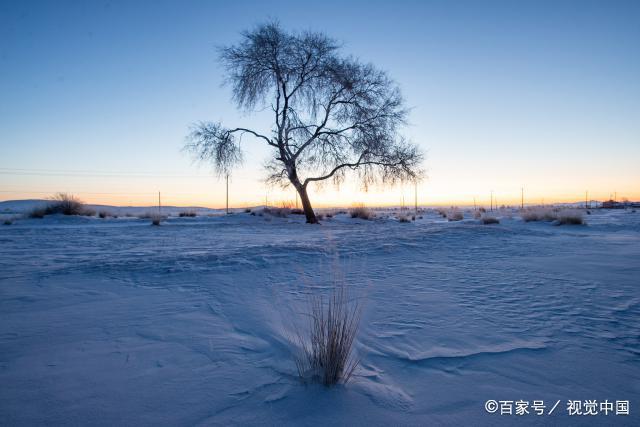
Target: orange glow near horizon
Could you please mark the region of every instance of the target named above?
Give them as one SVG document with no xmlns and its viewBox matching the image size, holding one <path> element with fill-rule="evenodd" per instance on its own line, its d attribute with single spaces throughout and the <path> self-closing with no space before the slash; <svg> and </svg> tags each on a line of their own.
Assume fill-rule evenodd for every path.
<svg viewBox="0 0 640 427">
<path fill-rule="evenodd" d="M 158 202 L 158 191 L 148 191 L 158 183 L 144 182 L 102 182 L 98 185 L 89 185 L 84 178 L 82 185 L 48 183 L 51 191 L 2 192 L 0 196 L 0 201 L 22 199 L 47 199 L 59 191 L 76 195 L 86 203 L 119 206 L 156 206 Z M 331 184 L 326 184 L 319 188 L 310 188 L 310 196 L 313 206 L 318 208 L 347 207 L 355 205 L 378 206 L 413 206 L 415 202 L 415 189 L 412 184 L 398 185 L 390 187 L 374 187 L 366 191 L 354 183 L 346 183 L 337 188 Z M 204 177 L 208 179 L 191 179 L 163 181 L 160 189 L 162 205 L 170 206 L 195 206 L 211 208 L 225 208 L 225 181 Z M 444 183 L 434 178 L 421 183 L 417 187 L 417 203 L 421 206 L 474 206 L 474 202 L 479 206 L 489 206 L 492 190 L 488 184 L 475 182 L 472 186 L 465 183 Z M 266 203 L 272 206 L 296 205 L 296 194 L 293 189 L 267 188 L 260 180 L 245 180 L 231 178 L 229 186 L 229 207 L 238 208 L 260 206 Z M 524 201 L 525 205 L 582 202 L 586 199 L 585 190 L 538 186 L 524 188 Z M 612 198 L 634 200 L 640 200 L 640 192 L 631 185 L 610 185 L 611 189 L 596 187 L 588 192 L 588 199 L 602 201 Z M 493 186 L 494 204 L 518 206 L 521 202 L 521 186 Z"/>
</svg>

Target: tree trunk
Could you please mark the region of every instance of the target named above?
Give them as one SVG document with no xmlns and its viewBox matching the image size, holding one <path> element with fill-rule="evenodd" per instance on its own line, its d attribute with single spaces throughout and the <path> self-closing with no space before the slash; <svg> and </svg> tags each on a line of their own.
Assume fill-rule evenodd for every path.
<svg viewBox="0 0 640 427">
<path fill-rule="evenodd" d="M 318 221 L 313 209 L 307 193 L 307 187 L 302 185 L 301 185 L 296 188 L 300 196 L 303 208 L 306 218 L 306 222 L 312 224 L 317 224 Z"/>
</svg>

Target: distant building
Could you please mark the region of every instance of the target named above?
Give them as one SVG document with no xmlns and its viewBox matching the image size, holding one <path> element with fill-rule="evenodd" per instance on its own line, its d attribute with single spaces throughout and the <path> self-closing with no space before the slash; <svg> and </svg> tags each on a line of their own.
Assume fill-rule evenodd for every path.
<svg viewBox="0 0 640 427">
<path fill-rule="evenodd" d="M 625 204 L 609 199 L 611 200 L 606 201 L 602 203 L 601 207 L 607 209 L 623 209 L 625 206 Z"/>
</svg>

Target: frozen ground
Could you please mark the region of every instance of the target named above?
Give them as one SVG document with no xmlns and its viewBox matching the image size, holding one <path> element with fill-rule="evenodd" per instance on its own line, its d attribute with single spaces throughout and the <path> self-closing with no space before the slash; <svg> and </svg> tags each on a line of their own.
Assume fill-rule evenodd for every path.
<svg viewBox="0 0 640 427">
<path fill-rule="evenodd" d="M 379 425 L 484 425 L 511 424 L 640 425 L 640 214 L 627 211 L 598 211 L 587 217 L 589 226 L 557 226 L 504 218 L 500 225 L 481 225 L 472 220 L 447 223 L 433 213 L 409 225 L 392 220 L 365 221 L 339 216 L 319 226 L 304 225 L 300 216 L 285 219 L 240 215 L 171 219 L 159 228 L 136 218 L 111 219 L 54 217 L 16 221 L 13 225 L 0 226 L 0 424 L 5 425 Z M 355 347 L 362 363 L 351 383 L 331 389 L 302 385 L 296 377 L 289 339 L 307 304 L 307 292 L 323 292 L 333 276 L 342 276 L 364 302 L 365 312 Z M 568 399 L 629 400 L 631 416 L 568 417 L 565 404 Z M 484 412 L 486 399 L 561 402 L 553 415 L 501 416 Z"/>
</svg>

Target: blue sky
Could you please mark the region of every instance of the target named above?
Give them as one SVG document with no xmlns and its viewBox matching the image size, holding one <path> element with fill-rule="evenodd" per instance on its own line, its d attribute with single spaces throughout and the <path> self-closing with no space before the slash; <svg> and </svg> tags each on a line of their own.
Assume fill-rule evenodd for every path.
<svg viewBox="0 0 640 427">
<path fill-rule="evenodd" d="M 105 1 L 1 2 L 0 13 L 0 199 L 43 197 L 57 191 L 72 191 L 88 201 L 122 204 L 151 202 L 158 189 L 173 203 L 219 206 L 224 198 L 224 185 L 180 151 L 190 124 L 199 120 L 220 120 L 228 124 L 266 129 L 269 123 L 263 115 L 238 112 L 230 101 L 229 89 L 221 85 L 224 76 L 216 61 L 215 47 L 238 41 L 240 32 L 268 19 L 277 19 L 290 30 L 320 30 L 344 42 L 344 51 L 385 69 L 400 85 L 412 112 L 406 134 L 425 150 L 428 178 L 420 187 L 420 203 L 466 203 L 488 199 L 491 189 L 505 203 L 519 199 L 522 186 L 530 202 L 582 199 L 587 188 L 593 197 L 605 198 L 615 191 L 619 197 L 640 198 L 640 1 L 369 2 L 264 2 L 235 1 L 110 2 Z M 247 145 L 246 162 L 232 177 L 232 202 L 239 205 L 262 203 L 266 194 L 272 201 L 293 198 L 292 193 L 266 188 L 260 181 L 268 150 L 257 142 Z M 318 204 L 398 203 L 403 194 L 413 195 L 412 188 L 375 189 L 363 194 L 356 183 L 347 183 L 339 189 L 329 186 L 313 191 Z"/>
</svg>

